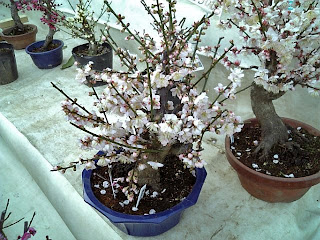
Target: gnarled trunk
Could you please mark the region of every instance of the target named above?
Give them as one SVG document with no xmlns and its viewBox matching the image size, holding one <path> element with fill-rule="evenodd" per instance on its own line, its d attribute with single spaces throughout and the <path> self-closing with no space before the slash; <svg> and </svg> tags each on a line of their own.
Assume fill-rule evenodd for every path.
<svg viewBox="0 0 320 240">
<path fill-rule="evenodd" d="M 24 26 L 18 14 L 18 10 L 16 4 L 14 0 L 10 0 L 11 6 L 11 16 L 14 22 L 14 28 L 17 29 L 22 32 L 23 30 L 24 32 Z"/>
<path fill-rule="evenodd" d="M 164 164 L 163 163 L 167 155 L 170 153 L 171 147 L 170 145 L 161 148 L 161 144 L 159 142 L 159 147 L 158 149 L 163 151 L 157 153 L 153 153 L 143 154 L 147 157 L 140 160 L 139 161 L 140 163 L 145 165 L 147 167 L 143 170 L 138 170 L 138 174 L 137 175 L 138 179 L 138 183 L 140 186 L 147 185 L 152 186 L 152 188 L 158 191 L 160 190 L 160 175 L 159 170 L 155 169 L 152 168 L 148 163 L 148 161 L 160 163 Z"/>
<path fill-rule="evenodd" d="M 159 170 L 155 169 L 152 168 L 147 162 L 149 161 L 161 163 L 163 164 L 166 157 L 172 155 L 176 156 L 181 153 L 187 152 L 188 150 L 192 148 L 192 144 L 182 144 L 178 143 L 174 144 L 168 144 L 168 145 L 164 147 L 158 142 L 158 148 L 152 148 L 154 149 L 158 149 L 163 151 L 156 153 L 150 153 L 146 154 L 147 158 L 143 158 L 138 162 L 141 164 L 145 164 L 146 168 L 145 169 L 140 171 L 136 169 L 137 173 L 138 181 L 138 185 L 142 186 L 146 184 L 146 185 L 151 186 L 154 190 L 159 191 L 161 190 L 160 180 L 160 174 Z"/>
<path fill-rule="evenodd" d="M 279 144 L 285 143 L 288 139 L 288 134 L 287 129 L 285 125 L 277 114 L 274 107 L 272 101 L 282 96 L 285 93 L 283 92 L 276 94 L 266 91 L 262 86 L 256 85 L 254 82 L 251 91 L 251 101 L 252 109 L 261 126 L 262 134 L 262 140 L 253 154 L 256 154 L 261 151 L 261 158 L 265 158 L 268 154 L 271 148 L 276 144 L 281 143 Z"/>
<path fill-rule="evenodd" d="M 53 37 L 56 31 L 54 27 L 54 26 L 49 25 L 49 31 L 47 35 L 43 46 L 41 47 L 43 51 L 47 51 L 50 44 L 52 43 Z M 46 13 L 45 13 L 47 21 L 50 22 L 51 20 L 53 9 L 52 11 L 52 6 L 53 2 L 50 0 L 44 0 L 45 5 L 47 8 Z"/>
<path fill-rule="evenodd" d="M 49 31 L 46 37 L 44 44 L 41 48 L 45 51 L 47 51 L 49 46 L 52 42 L 55 31 L 54 29 L 50 28 L 49 27 Z"/>
</svg>

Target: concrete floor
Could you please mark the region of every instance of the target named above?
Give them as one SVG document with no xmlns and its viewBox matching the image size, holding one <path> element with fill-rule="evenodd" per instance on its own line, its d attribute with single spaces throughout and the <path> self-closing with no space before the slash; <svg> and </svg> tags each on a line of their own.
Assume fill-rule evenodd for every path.
<svg viewBox="0 0 320 240">
<path fill-rule="evenodd" d="M 64 175 L 50 172 L 50 167 L 59 164 L 67 163 L 76 159 L 84 153 L 78 148 L 77 141 L 83 134 L 67 123 L 61 110 L 60 103 L 65 98 L 51 86 L 50 82 L 54 82 L 72 97 L 77 97 L 82 103 L 87 101 L 88 86 L 81 85 L 74 79 L 75 73 L 75 66 L 62 71 L 59 67 L 49 70 L 40 70 L 32 62 L 31 58 L 22 50 L 15 51 L 19 73 L 19 77 L 15 82 L 0 86 L 0 112 L 4 117 L 0 122 L 0 137 L 10 139 L 10 145 L 14 152 L 19 152 L 22 147 L 15 146 L 16 139 L 27 137 L 21 146 L 25 146 L 26 158 L 20 153 L 19 158 L 23 162 L 24 166 L 28 166 L 28 160 L 32 161 L 32 166 L 26 167 L 48 200 L 51 204 L 57 211 L 72 235 L 78 240 L 97 239 L 140 239 L 127 236 L 112 226 L 109 221 L 82 202 L 81 172 L 71 172 Z M 153 239 L 185 240 L 203 239 L 272 240 L 286 239 L 295 240 L 313 240 L 320 239 L 320 185 L 313 187 L 306 195 L 296 202 L 286 204 L 280 203 L 272 204 L 261 201 L 249 195 L 241 186 L 235 172 L 228 163 L 223 151 L 224 145 L 224 137 L 217 137 L 218 143 L 212 144 L 212 138 L 217 136 L 209 134 L 205 136 L 203 156 L 208 163 L 206 167 L 208 175 L 199 199 L 198 203 L 184 214 L 179 224 L 171 230 Z M 319 98 L 312 98 L 302 89 L 298 88 L 295 92 L 290 92 L 275 103 L 279 115 L 300 120 L 320 129 L 320 109 Z M 235 112 L 244 119 L 253 117 L 250 104 L 248 91 L 239 94 L 237 102 L 230 103 Z M 60 32 L 55 37 L 64 40 L 67 47 L 64 51 L 64 63 L 70 57 L 72 48 L 80 44 L 79 40 L 72 39 Z M 219 65 L 208 86 L 212 89 L 217 83 L 226 78 L 226 72 Z M 36 18 L 30 17 L 30 22 L 39 25 L 38 41 L 43 39 L 47 30 L 39 24 Z M 0 185 L 1 189 L 6 185 L 10 178 L 9 171 L 2 170 L 0 174 L 8 174 L 4 177 L 0 176 Z M 14 193 L 4 192 L 0 196 L 0 206 L 4 206 L 4 201 Z M 13 131 L 8 131 L 8 127 L 12 123 L 23 135 Z M 243 86 L 249 84 L 253 73 L 248 73 Z M 42 169 L 41 179 L 36 179 L 39 172 L 38 166 L 45 166 L 46 170 Z M 6 166 L 8 159 L 2 155 L 0 162 L 2 166 Z M 33 204 L 32 209 L 42 208 L 41 203 Z M 119 62 L 115 57 L 114 68 L 119 69 Z M 208 60 L 202 57 L 203 65 L 208 66 Z M 55 238 L 72 240 L 73 237 Z M 54 231 L 56 225 L 52 225 L 50 231 Z M 103 87 L 97 87 L 98 91 L 102 91 Z M 17 204 L 23 199 L 17 198 Z M 97 233 L 93 239 L 93 232 Z M 30 195 L 30 200 L 35 196 Z M 32 159 L 38 159 L 35 163 Z M 134 52 L 134 48 L 129 51 Z"/>
</svg>

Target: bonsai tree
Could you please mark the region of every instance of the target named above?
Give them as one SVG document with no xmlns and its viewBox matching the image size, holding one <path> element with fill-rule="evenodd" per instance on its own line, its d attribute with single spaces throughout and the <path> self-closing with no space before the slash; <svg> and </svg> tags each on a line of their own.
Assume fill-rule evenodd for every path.
<svg viewBox="0 0 320 240">
<path fill-rule="evenodd" d="M 105 4 L 102 5 L 100 13 L 97 17 L 94 16 L 94 12 L 90 10 L 90 6 L 93 2 L 90 0 L 79 0 L 74 8 L 69 0 L 68 3 L 74 13 L 74 17 L 65 17 L 64 13 L 63 13 L 56 8 L 49 8 L 47 7 L 46 11 L 51 12 L 54 16 L 54 17 L 58 19 L 55 26 L 60 30 L 70 35 L 74 38 L 79 38 L 84 40 L 88 42 L 89 46 L 88 51 L 88 56 L 97 55 L 99 49 L 100 43 L 99 45 L 99 40 L 96 35 L 96 29 L 98 22 L 104 14 L 106 12 L 106 8 Z"/>
<path fill-rule="evenodd" d="M 40 17 L 41 22 L 48 25 L 49 30 L 44 43 L 42 47 L 40 48 L 44 51 L 46 51 L 52 42 L 53 38 L 54 35 L 57 30 L 56 28 L 56 24 L 63 19 L 65 18 L 63 17 L 59 17 L 58 13 L 57 12 L 57 7 L 61 5 L 55 4 L 55 0 L 32 0 L 28 1 L 24 0 L 19 0 L 18 4 L 17 4 L 19 9 L 21 9 L 29 11 L 33 10 L 37 11 L 41 11 L 43 14 L 41 18 Z"/>
<path fill-rule="evenodd" d="M 94 89 L 88 94 L 94 98 L 95 111 L 90 111 L 76 100 L 70 97 L 61 89 L 52 83 L 67 99 L 62 103 L 62 107 L 71 124 L 87 134 L 80 142 L 82 149 L 93 149 L 102 150 L 104 154 L 73 162 L 67 167 L 57 166 L 52 170 L 65 172 L 68 168 L 76 170 L 78 165 L 84 164 L 87 169 L 95 169 L 94 159 L 98 158 L 97 165 L 102 166 L 111 166 L 118 162 L 131 164 L 135 163 L 133 169 L 124 177 L 125 181 L 121 185 L 122 192 L 126 195 L 129 201 L 137 200 L 137 195 L 142 185 L 157 191 L 162 190 L 159 169 L 164 166 L 166 157 L 171 156 L 177 158 L 184 163 L 185 167 L 193 171 L 196 167 L 201 168 L 205 165 L 205 161 L 201 158 L 202 140 L 205 133 L 210 131 L 218 134 L 239 132 L 242 126 L 241 119 L 225 107 L 225 99 L 234 99 L 237 87 L 241 86 L 242 70 L 236 67 L 231 69 L 231 73 L 229 77 L 230 83 L 226 86 L 220 83 L 215 89 L 217 93 L 215 100 L 210 100 L 205 92 L 197 89 L 198 82 L 207 80 L 217 63 L 231 53 L 233 54 L 234 45 L 232 40 L 228 49 L 220 50 L 219 45 L 223 38 L 219 39 L 216 46 L 208 47 L 199 45 L 201 38 L 210 24 L 210 19 L 215 13 L 204 16 L 189 27 L 184 26 L 185 19 L 178 20 L 175 16 L 176 8 L 176 1 L 169 0 L 164 3 L 157 1 L 149 6 L 146 1 L 141 0 L 142 5 L 151 17 L 157 34 L 161 39 L 159 43 L 150 34 L 131 30 L 129 24 L 125 22 L 125 17 L 115 12 L 110 3 L 105 1 L 109 13 L 116 17 L 123 32 L 127 32 L 126 41 L 135 41 L 139 44 L 140 56 L 134 55 L 119 47 L 109 32 L 108 26 L 102 39 L 112 45 L 127 71 L 119 71 L 107 69 L 101 72 L 96 72 L 91 69 L 92 62 L 84 67 L 79 69 L 76 78 L 82 82 L 100 80 L 108 83 L 101 96 Z M 203 52 L 212 59 L 210 67 L 204 71 L 203 75 L 197 79 L 193 73 L 196 69 L 195 62 L 197 50 Z M 117 116 L 118 121 L 112 121 L 110 114 Z M 190 47 L 191 40 L 196 46 L 194 50 Z M 217 100 L 223 96 L 224 100 Z M 114 196 L 121 193 L 114 192 Z"/>
<path fill-rule="evenodd" d="M 43 14 L 41 21 L 49 26 L 49 31 L 46 38 L 43 48 L 46 48 L 52 41 L 54 33 L 58 30 L 60 30 L 70 35 L 74 38 L 78 38 L 86 40 L 89 44 L 88 55 L 96 55 L 98 50 L 99 43 L 95 32 L 97 24 L 100 19 L 106 11 L 106 6 L 103 4 L 99 15 L 96 19 L 93 11 L 90 11 L 90 5 L 92 1 L 88 0 L 78 0 L 75 9 L 69 0 L 68 3 L 71 8 L 74 12 L 74 17 L 66 17 L 64 13 L 59 10 L 59 7 L 63 4 L 56 4 L 54 0 L 19 0 L 19 3 L 17 5 L 19 9 L 30 10 L 34 10 L 41 11 Z"/>
<path fill-rule="evenodd" d="M 293 143 L 288 141 L 288 130 L 283 122 L 276 112 L 272 101 L 282 97 L 288 90 L 295 90 L 297 85 L 307 89 L 310 94 L 318 96 L 320 89 L 315 86 L 319 83 L 320 73 L 320 46 L 319 42 L 320 36 L 320 15 L 319 2 L 310 0 L 302 1 L 290 1 L 266 0 L 262 1 L 252 0 L 248 1 L 234 0 L 218 0 L 216 7 L 222 11 L 227 10 L 226 16 L 227 20 L 221 20 L 220 27 L 227 28 L 237 27 L 243 40 L 243 45 L 237 49 L 239 54 L 252 55 L 257 59 L 259 64 L 248 68 L 255 70 L 254 80 L 251 89 L 251 103 L 253 112 L 261 125 L 262 135 L 262 140 L 254 152 L 254 154 L 260 154 L 261 159 L 266 158 L 272 147 L 278 144 L 284 144 L 291 149 Z M 241 61 L 236 61 L 232 62 L 228 58 L 225 63 L 230 66 L 236 65 L 241 67 Z"/>
</svg>

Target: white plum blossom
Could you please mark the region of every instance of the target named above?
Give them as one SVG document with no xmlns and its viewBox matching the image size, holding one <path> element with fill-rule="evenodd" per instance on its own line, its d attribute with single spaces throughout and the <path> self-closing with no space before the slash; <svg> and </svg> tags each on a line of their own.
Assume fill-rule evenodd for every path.
<svg viewBox="0 0 320 240">
<path fill-rule="evenodd" d="M 228 79 L 236 85 L 236 87 L 240 87 L 241 85 L 241 79 L 244 77 L 243 70 L 239 68 L 233 68 L 233 69 L 231 68 L 230 70 L 231 72 L 229 76 L 228 75 Z"/>
<path fill-rule="evenodd" d="M 101 159 L 100 157 L 97 163 L 98 166 L 108 166 L 110 164 L 110 160 L 105 157 L 101 157 Z"/>
<path fill-rule="evenodd" d="M 152 168 L 157 170 L 159 168 L 165 166 L 161 163 L 148 161 L 147 163 L 152 167 Z"/>
<path fill-rule="evenodd" d="M 152 96 L 153 108 L 156 109 L 160 109 L 161 105 L 160 104 L 160 96 L 158 95 L 154 95 Z M 143 100 L 143 104 L 145 108 L 149 111 L 151 111 L 151 100 L 150 95 L 146 97 Z"/>
<path fill-rule="evenodd" d="M 223 93 L 226 87 L 226 85 L 225 87 L 222 83 L 218 83 L 218 86 L 213 89 L 218 93 Z"/>
<path fill-rule="evenodd" d="M 320 44 L 319 40 L 320 32 L 320 10 L 318 1 L 293 1 L 289 4 L 290 1 L 252 1 L 230 0 L 217 0 L 216 6 L 223 12 L 220 23 L 224 28 L 233 27 L 238 28 L 243 40 L 242 47 L 238 50 L 240 55 L 256 55 L 259 61 L 252 69 L 256 71 L 254 79 L 255 83 L 261 86 L 266 90 L 275 94 L 291 90 L 295 90 L 294 85 L 300 85 L 307 88 L 309 93 L 313 95 L 319 95 L 320 88 L 315 85 L 320 82 Z M 231 14 L 233 16 L 224 21 L 223 17 L 224 13 Z M 214 89 L 218 92 L 222 91 L 223 86 L 221 85 Z M 230 65 L 230 62 L 225 61 L 225 64 Z"/>
<path fill-rule="evenodd" d="M 155 84 L 156 88 L 160 88 L 167 87 L 169 83 L 168 78 L 168 77 L 161 72 L 161 68 L 157 68 L 159 69 L 156 69 L 156 71 L 152 72 L 151 79 L 151 83 L 154 84 Z"/>
<path fill-rule="evenodd" d="M 96 169 L 95 163 L 91 161 L 87 162 L 85 165 L 85 169 L 87 170 L 91 170 Z"/>
<path fill-rule="evenodd" d="M 170 110 L 174 110 L 174 105 L 172 101 L 168 101 L 167 104 L 167 109 Z"/>
<path fill-rule="evenodd" d="M 196 31 L 186 31 L 176 20 L 171 23 L 172 31 L 167 32 L 169 43 L 165 41 L 161 28 L 156 38 L 152 38 L 148 33 L 129 32 L 129 25 L 123 23 L 122 15 L 117 15 L 117 20 L 121 27 L 121 32 L 127 31 L 126 40 L 139 42 L 140 58 L 141 64 L 135 64 L 136 56 L 117 46 L 115 52 L 120 58 L 124 70 L 111 69 L 107 68 L 102 71 L 94 71 L 92 62 L 77 69 L 77 79 L 82 82 L 86 82 L 90 79 L 104 82 L 104 89 L 94 90 L 90 89 L 91 107 L 84 107 L 83 103 L 74 99 L 70 98 L 62 103 L 62 107 L 69 121 L 79 129 L 85 131 L 87 135 L 80 140 L 80 147 L 85 150 L 102 150 L 102 155 L 97 154 L 82 163 L 88 169 L 95 169 L 95 159 L 98 166 L 107 166 L 111 169 L 115 163 L 132 164 L 133 167 L 126 176 L 122 176 L 122 181 L 110 180 L 110 185 L 117 191 L 124 194 L 129 202 L 134 201 L 135 197 L 139 192 L 139 176 L 149 172 L 158 171 L 166 165 L 162 156 L 157 160 L 158 152 L 166 151 L 176 155 L 193 174 L 196 168 L 203 168 L 206 164 L 201 154 L 203 137 L 206 132 L 212 132 L 218 134 L 226 133 L 230 135 L 241 130 L 243 125 L 240 118 L 226 108 L 226 100 L 235 100 L 236 88 L 241 87 L 241 81 L 244 75 L 240 67 L 232 65 L 228 55 L 236 56 L 238 51 L 231 42 L 229 48 L 215 53 L 219 48 L 219 44 L 214 47 L 196 47 L 204 50 L 212 59 L 211 68 L 207 70 L 198 62 L 197 49 L 190 46 L 192 41 L 197 41 L 198 29 L 202 28 L 203 34 L 210 23 L 209 17 L 204 16 L 201 22 L 195 22 L 191 28 Z M 219 58 L 223 59 L 224 63 L 230 70 L 230 75 L 220 82 L 213 92 L 213 98 L 209 97 L 205 90 L 200 90 L 197 85 L 200 81 L 205 82 L 209 78 L 210 72 L 217 63 Z M 107 27 L 103 40 L 112 44 Z M 196 76 L 194 72 L 203 68 L 204 73 L 203 77 Z M 159 193 L 153 192 L 151 196 L 156 197 Z M 107 171 L 107 179 L 112 178 Z M 125 201 L 119 204 L 125 207 Z M 166 6 L 168 1 L 163 1 Z M 171 5 L 176 5 L 174 0 Z"/>
</svg>

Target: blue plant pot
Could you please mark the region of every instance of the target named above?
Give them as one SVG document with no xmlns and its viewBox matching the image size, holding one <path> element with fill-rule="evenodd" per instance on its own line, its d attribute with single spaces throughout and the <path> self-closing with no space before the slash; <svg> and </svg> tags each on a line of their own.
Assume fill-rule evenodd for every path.
<svg viewBox="0 0 320 240">
<path fill-rule="evenodd" d="M 94 195 L 91 186 L 91 178 L 92 170 L 83 170 L 82 174 L 83 188 L 83 196 L 85 201 L 100 212 L 110 220 L 115 226 L 128 235 L 145 237 L 150 236 L 155 236 L 164 233 L 179 223 L 181 215 L 184 210 L 196 204 L 207 174 L 205 168 L 196 168 L 196 182 L 190 194 L 181 202 L 172 208 L 155 214 L 147 215 L 132 215 L 120 213 L 112 210 L 101 203 Z"/>
<path fill-rule="evenodd" d="M 55 44 L 60 43 L 60 46 L 57 48 L 49 51 L 43 52 L 32 52 L 33 49 L 42 47 L 44 43 L 44 39 L 43 41 L 38 41 L 31 44 L 26 47 L 26 51 L 31 57 L 35 65 L 40 69 L 50 69 L 55 67 L 61 64 L 63 59 L 63 52 L 62 50 L 64 45 L 63 41 L 59 40 L 53 40 L 54 45 Z"/>
</svg>

